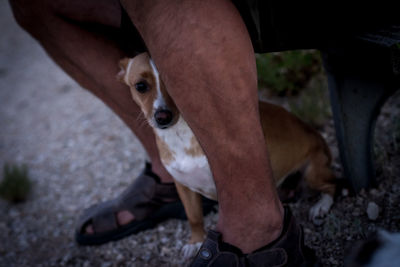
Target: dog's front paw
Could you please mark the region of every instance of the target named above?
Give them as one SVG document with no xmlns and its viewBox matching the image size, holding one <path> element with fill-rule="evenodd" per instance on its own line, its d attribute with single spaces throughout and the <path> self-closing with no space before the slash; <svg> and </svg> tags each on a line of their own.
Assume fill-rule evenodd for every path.
<svg viewBox="0 0 400 267">
<path fill-rule="evenodd" d="M 328 213 L 330 209 L 333 204 L 333 199 L 331 195 L 327 194 L 322 194 L 321 199 L 310 209 L 309 214 L 309 218 L 312 222 L 316 224 L 320 224 L 319 219 L 323 217 Z"/>
<path fill-rule="evenodd" d="M 188 259 L 192 257 L 197 253 L 200 248 L 202 244 L 202 242 L 197 242 L 193 244 L 187 244 L 182 247 L 181 251 L 181 255 L 182 255 L 184 259 Z"/>
</svg>

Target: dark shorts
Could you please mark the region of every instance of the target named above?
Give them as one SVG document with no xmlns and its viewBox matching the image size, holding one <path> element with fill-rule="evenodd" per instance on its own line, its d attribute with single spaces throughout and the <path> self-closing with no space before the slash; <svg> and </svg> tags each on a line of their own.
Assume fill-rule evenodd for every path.
<svg viewBox="0 0 400 267">
<path fill-rule="evenodd" d="M 344 4 L 340 1 L 333 1 L 329 0 L 321 1 L 308 0 L 304 1 L 276 0 L 232 0 L 239 11 L 246 25 L 252 40 L 255 51 L 261 53 L 265 52 L 278 51 L 297 49 L 305 49 L 316 48 L 323 49 L 333 44 L 344 43 L 350 38 L 361 35 L 367 32 L 373 32 L 394 24 L 399 25 L 400 17 L 394 3 L 390 3 L 385 1 L 378 3 L 372 0 L 370 4 L 365 2 L 356 6 L 348 2 Z"/>
<path fill-rule="evenodd" d="M 332 43 L 361 34 L 365 32 L 372 31 L 386 25 L 395 23 L 400 26 L 399 17 L 393 4 L 386 3 L 381 6 L 372 1 L 373 4 L 353 7 L 343 4 L 339 1 L 320 1 L 258 0 L 231 0 L 237 8 L 245 23 L 252 41 L 255 52 L 260 53 L 298 49 L 322 49 Z M 130 32 L 129 37 L 130 41 L 140 45 L 138 47 L 145 52 L 145 46 L 138 33 L 132 24 L 127 14 L 123 12 L 121 25 L 122 29 Z"/>
</svg>

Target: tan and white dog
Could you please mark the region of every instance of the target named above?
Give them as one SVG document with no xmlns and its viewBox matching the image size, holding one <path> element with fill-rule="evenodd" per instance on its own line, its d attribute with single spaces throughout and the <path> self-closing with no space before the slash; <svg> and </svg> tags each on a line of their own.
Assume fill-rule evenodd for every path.
<svg viewBox="0 0 400 267">
<path fill-rule="evenodd" d="M 206 156 L 193 133 L 179 112 L 174 102 L 168 94 L 155 65 L 147 53 L 142 53 L 133 58 L 125 58 L 120 61 L 121 70 L 117 76 L 120 80 L 129 86 L 133 99 L 140 107 L 148 123 L 153 127 L 161 159 L 166 168 L 174 178 L 190 224 L 192 232 L 191 238 L 188 245 L 183 248 L 183 254 L 188 257 L 195 253 L 204 239 L 203 215 L 200 194 L 217 201 L 217 192 Z M 323 138 L 317 132 L 281 107 L 263 102 L 259 102 L 261 121 L 270 156 L 272 170 L 277 186 L 281 184 L 287 176 L 299 170 L 304 170 L 305 179 L 309 187 L 322 192 L 322 198 L 310 210 L 310 217 L 314 218 L 326 214 L 333 203 L 333 197 L 336 187 L 335 178 L 330 168 L 331 160 L 331 154 Z"/>
</svg>

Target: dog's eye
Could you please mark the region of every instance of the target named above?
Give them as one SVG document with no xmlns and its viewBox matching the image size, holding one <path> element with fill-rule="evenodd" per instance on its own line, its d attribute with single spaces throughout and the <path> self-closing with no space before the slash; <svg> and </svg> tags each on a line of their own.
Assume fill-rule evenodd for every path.
<svg viewBox="0 0 400 267">
<path fill-rule="evenodd" d="M 135 84 L 135 86 L 136 90 L 140 93 L 144 93 L 148 91 L 149 88 L 147 83 L 145 82 L 139 82 Z"/>
</svg>

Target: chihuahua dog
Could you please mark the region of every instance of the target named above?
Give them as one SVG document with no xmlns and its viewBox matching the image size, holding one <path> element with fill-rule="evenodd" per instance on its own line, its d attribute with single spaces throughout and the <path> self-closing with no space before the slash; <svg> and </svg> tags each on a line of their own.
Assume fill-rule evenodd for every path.
<svg viewBox="0 0 400 267">
<path fill-rule="evenodd" d="M 197 252 L 204 238 L 202 206 L 200 194 L 217 201 L 217 192 L 208 161 L 202 149 L 195 136 L 181 115 L 173 100 L 168 94 L 154 63 L 147 53 L 142 53 L 133 58 L 125 58 L 120 61 L 121 71 L 117 74 L 118 79 L 129 86 L 133 99 L 140 107 L 147 121 L 153 129 L 162 162 L 175 180 L 177 189 L 186 211 L 192 233 L 189 243 L 182 248 L 184 256 L 189 257 Z M 300 170 L 304 170 L 304 177 L 309 187 L 322 192 L 322 197 L 310 210 L 310 218 L 322 216 L 328 212 L 333 203 L 333 198 L 336 188 L 335 178 L 330 168 L 331 160 L 331 154 L 324 140 L 320 134 L 283 108 L 264 102 L 259 102 L 261 122 L 269 153 L 274 178 L 277 186 L 281 184 L 288 175 Z"/>
</svg>

